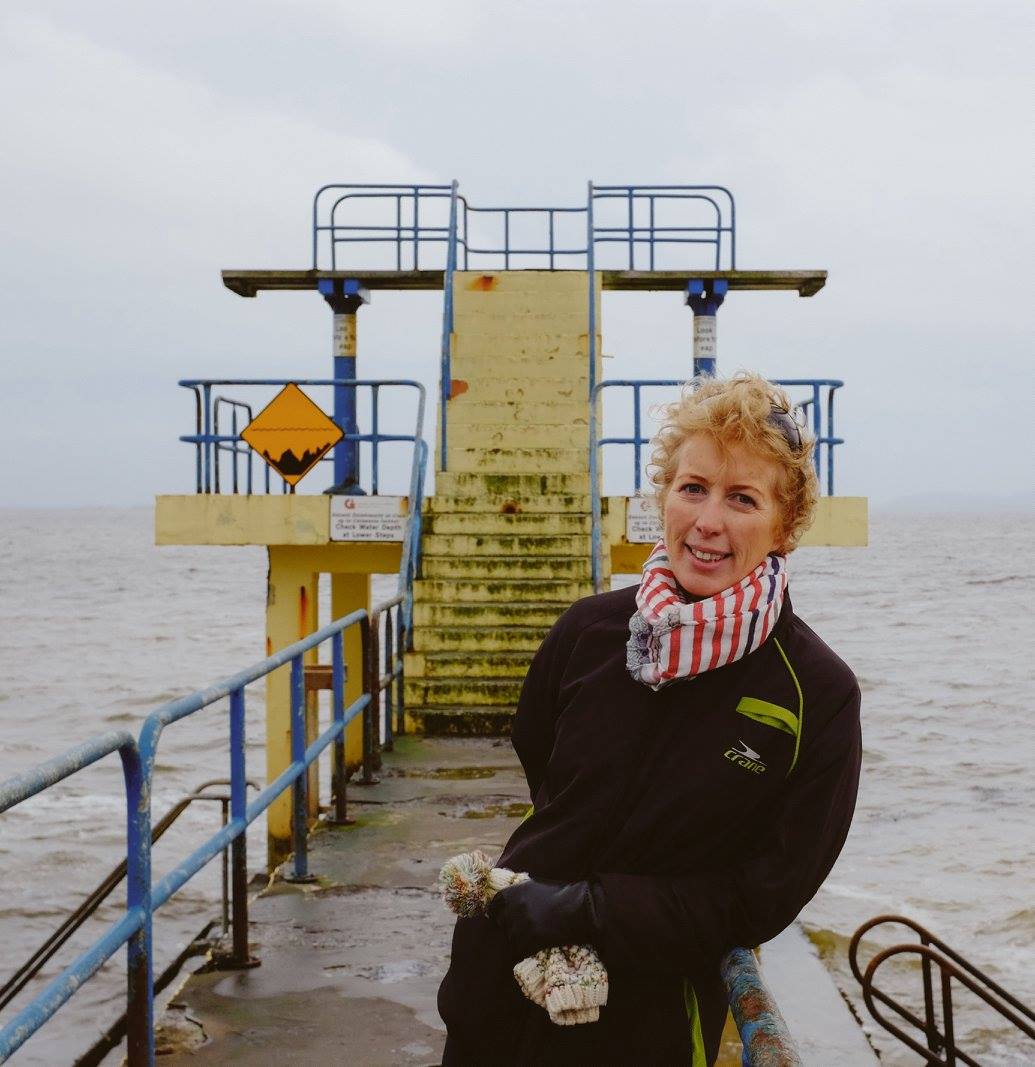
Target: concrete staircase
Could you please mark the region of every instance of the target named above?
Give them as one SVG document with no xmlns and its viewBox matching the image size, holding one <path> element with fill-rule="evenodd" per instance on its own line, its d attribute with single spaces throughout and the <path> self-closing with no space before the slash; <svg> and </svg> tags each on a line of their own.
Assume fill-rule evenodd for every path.
<svg viewBox="0 0 1035 1067">
<path fill-rule="evenodd" d="M 573 601 L 592 592 L 589 463 L 588 275 L 583 272 L 512 271 L 492 273 L 457 272 L 454 285 L 453 389 L 447 412 L 447 470 L 436 475 L 436 493 L 425 502 L 422 577 L 414 586 L 414 651 L 405 657 L 406 714 L 413 730 L 427 734 L 506 735 L 527 666 L 549 627 Z"/>
</svg>

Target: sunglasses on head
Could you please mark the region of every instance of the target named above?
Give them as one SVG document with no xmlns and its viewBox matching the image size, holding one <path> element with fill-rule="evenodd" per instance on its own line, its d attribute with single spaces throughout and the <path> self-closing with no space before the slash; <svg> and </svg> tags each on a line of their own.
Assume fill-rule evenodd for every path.
<svg viewBox="0 0 1035 1067">
<path fill-rule="evenodd" d="M 780 431 L 792 453 L 800 453 L 803 447 L 801 428 L 795 419 L 786 409 L 773 407 L 767 419 L 768 423 Z"/>
</svg>

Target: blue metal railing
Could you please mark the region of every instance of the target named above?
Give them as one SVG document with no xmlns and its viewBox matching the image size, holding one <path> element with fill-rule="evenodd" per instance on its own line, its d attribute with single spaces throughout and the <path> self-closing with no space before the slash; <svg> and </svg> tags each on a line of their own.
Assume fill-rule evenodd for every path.
<svg viewBox="0 0 1035 1067">
<path fill-rule="evenodd" d="M 590 201 L 615 201 L 624 206 L 625 217 L 621 225 L 607 226 L 593 225 L 593 245 L 608 244 L 624 245 L 629 253 L 622 267 L 630 271 L 639 269 L 656 270 L 657 248 L 670 245 L 705 245 L 714 248 L 714 271 L 722 270 L 725 257 L 730 271 L 736 268 L 735 203 L 732 192 L 725 187 L 714 185 L 603 186 L 590 182 Z M 707 225 L 689 225 L 663 224 L 658 218 L 658 202 L 671 206 L 672 202 L 683 205 L 687 202 L 708 204 L 714 211 L 714 222 Z M 642 246 L 646 251 L 647 264 L 637 267 L 637 249 Z M 637 222 L 638 209 L 647 216 L 644 221 Z"/>
<path fill-rule="evenodd" d="M 308 769 L 329 746 L 334 746 L 332 787 L 336 820 L 345 820 L 344 732 L 348 724 L 362 713 L 364 777 L 370 777 L 380 734 L 379 693 L 387 689 L 384 729 L 389 742 L 393 734 L 392 711 L 398 712 L 394 730 L 403 728 L 401 691 L 403 634 L 397 611 L 393 628 L 391 614 L 405 602 L 401 594 L 379 606 L 372 614 L 358 610 L 219 683 L 159 707 L 146 718 L 137 739 L 124 730 L 102 734 L 0 785 L 0 814 L 117 751 L 122 759 L 125 782 L 127 833 L 127 901 L 125 914 L 0 1030 L 0 1063 L 4 1062 L 64 1004 L 124 943 L 127 948 L 127 1050 L 130 1067 L 154 1064 L 152 915 L 209 862 L 229 847 L 234 869 L 234 964 L 247 965 L 246 830 L 285 790 L 292 789 L 293 879 L 308 879 Z M 151 789 L 158 745 L 165 728 L 229 697 L 230 820 L 155 884 L 151 876 Z M 248 803 L 245 755 L 245 686 L 289 664 L 291 764 Z M 331 724 L 314 740 L 306 745 L 304 654 L 327 642 L 331 644 Z M 364 692 L 345 708 L 345 630 L 360 627 L 363 652 Z M 386 614 L 386 655 L 383 674 L 378 650 L 380 615 Z M 392 704 L 393 687 L 398 690 L 398 703 Z"/>
<path fill-rule="evenodd" d="M 588 185 L 585 206 L 475 206 L 459 193 L 458 181 L 446 184 L 327 184 L 316 191 L 312 207 L 312 269 L 363 271 L 353 255 L 347 264 L 339 264 L 339 248 L 387 250 L 395 270 L 443 269 L 444 299 L 440 368 L 439 470 L 447 469 L 448 407 L 452 387 L 453 281 L 457 269 L 511 269 L 519 259 L 525 265 L 554 270 L 560 261 L 565 267 L 588 269 L 590 276 L 589 310 L 590 386 L 595 386 L 597 308 L 594 288 L 598 245 L 623 250 L 611 269 L 657 270 L 659 249 L 709 247 L 714 251 L 706 268 L 681 262 L 675 268 L 682 271 L 736 269 L 736 217 L 734 196 L 725 186 L 713 185 Z M 573 242 L 558 235 L 558 220 L 576 218 L 585 215 L 585 234 Z M 514 219 L 530 220 L 540 228 L 538 239 L 517 241 Z M 608 225 L 597 221 L 599 212 L 616 205 L 621 217 Z M 710 214 L 702 225 L 684 216 L 701 206 Z M 444 245 L 444 254 L 429 268 L 427 253 Z M 495 225 L 496 237 L 484 238 L 478 234 Z M 369 216 L 380 209 L 384 212 L 375 223 Z"/>
<path fill-rule="evenodd" d="M 130 1017 L 127 1038 L 134 1064 L 150 1062 L 140 1057 L 140 1050 L 153 1049 L 153 1003 L 151 990 L 150 801 L 150 772 L 144 770 L 136 740 L 126 731 L 114 731 L 97 736 L 32 769 L 0 784 L 0 814 L 117 751 L 122 761 L 126 806 L 127 846 L 127 899 L 125 913 L 70 966 L 53 980 L 0 1031 L 0 1063 L 4 1061 L 67 1002 L 85 981 L 92 977 L 118 949 L 127 944 L 127 1004 Z"/>
<path fill-rule="evenodd" d="M 439 446 L 439 469 L 444 471 L 447 466 L 448 404 L 452 391 L 451 364 L 454 327 L 454 277 L 457 266 L 457 239 L 458 183 L 454 180 L 451 184 L 449 226 L 449 235 L 444 282 L 443 318 L 440 363 Z"/>
<path fill-rule="evenodd" d="M 707 268 L 682 262 L 673 269 L 736 269 L 736 222 L 734 197 L 727 187 L 716 185 L 587 185 L 587 203 L 575 206 L 475 206 L 459 193 L 456 180 L 449 184 L 385 184 L 339 183 L 324 185 L 315 194 L 312 207 L 312 270 L 363 270 L 353 255 L 345 265 L 339 263 L 339 246 L 387 246 L 394 271 L 440 269 L 453 255 L 453 269 L 511 269 L 516 259 L 535 259 L 533 266 L 554 270 L 558 265 L 591 269 L 594 245 L 623 246 L 627 253 L 619 263 L 622 270 L 658 269 L 658 249 L 667 246 L 709 246 L 715 251 Z M 585 240 L 565 240 L 558 231 L 558 221 L 583 214 L 590 218 Z M 621 220 L 609 225 L 593 224 L 594 200 L 619 207 Z M 537 238 L 517 239 L 515 219 L 535 224 L 540 232 Z M 445 256 L 436 257 L 437 266 L 429 266 L 426 254 L 437 246 L 445 246 Z M 701 222 L 696 211 L 702 205 L 710 217 Z M 493 227 L 496 236 L 480 235 Z"/>
<path fill-rule="evenodd" d="M 409 478 L 409 511 L 404 533 L 399 576 L 398 592 L 406 595 L 402 610 L 405 629 L 410 632 L 412 617 L 412 581 L 420 575 L 421 517 L 428 449 L 423 433 L 426 392 L 421 382 L 405 379 L 364 380 L 358 379 L 184 379 L 177 384 L 192 391 L 195 398 L 196 433 L 181 436 L 180 440 L 194 445 L 196 454 L 196 493 L 222 493 L 220 457 L 227 453 L 231 458 L 231 493 L 239 493 L 240 484 L 238 460 L 244 464 L 245 495 L 251 495 L 254 487 L 253 472 L 254 451 L 239 435 L 245 427 L 237 412 L 244 412 L 251 422 L 252 404 L 213 394 L 213 387 L 282 387 L 288 384 L 303 386 L 344 386 L 371 389 L 371 432 L 344 434 L 342 440 L 354 440 L 371 445 L 371 493 L 377 495 L 380 485 L 380 444 L 409 441 L 414 445 Z M 380 433 L 380 390 L 391 387 L 411 388 L 417 390 L 418 400 L 413 435 Z M 231 420 L 230 433 L 221 433 L 219 421 L 220 407 L 229 408 Z M 265 464 L 265 493 L 270 493 L 270 466 Z M 295 490 L 281 479 L 284 492 Z"/>
<path fill-rule="evenodd" d="M 733 948 L 720 961 L 720 973 L 726 990 L 727 998 L 742 1044 L 742 1067 L 805 1067 L 801 1055 L 792 1038 L 782 1015 L 762 976 L 753 952 L 745 948 Z"/>
<path fill-rule="evenodd" d="M 431 225 L 421 219 L 421 208 L 432 201 L 455 197 L 456 181 L 449 185 L 421 184 L 347 184 L 334 183 L 322 186 L 314 196 L 312 210 L 312 258 L 314 270 L 320 269 L 321 235 L 327 234 L 329 270 L 338 270 L 337 245 L 395 245 L 395 270 L 420 270 L 420 253 L 423 245 L 446 243 L 455 232 L 455 219 L 447 225 Z M 388 223 L 343 223 L 338 220 L 344 205 L 350 207 L 357 204 L 367 210 L 376 202 L 390 209 Z"/>
<path fill-rule="evenodd" d="M 251 421 L 252 405 L 212 393 L 213 387 L 282 387 L 287 385 L 345 387 L 357 390 L 369 389 L 371 393 L 371 431 L 367 433 L 348 433 L 343 435 L 342 441 L 356 441 L 371 445 L 371 493 L 378 495 L 380 480 L 380 446 L 385 443 L 409 442 L 414 444 L 413 468 L 420 463 L 426 391 L 420 382 L 408 379 L 185 379 L 178 382 L 180 386 L 191 390 L 195 397 L 195 433 L 180 436 L 179 440 L 195 445 L 196 493 L 220 493 L 222 489 L 220 460 L 223 455 L 230 455 L 232 493 L 239 493 L 238 460 L 243 459 L 245 467 L 245 494 L 250 495 L 255 490 L 252 468 L 253 451 L 239 435 L 246 425 L 237 413 L 244 410 Z M 381 389 L 402 388 L 417 390 L 418 400 L 414 434 L 392 434 L 379 432 Z M 220 433 L 219 412 L 221 407 L 230 407 L 231 424 L 229 433 Z M 266 464 L 263 491 L 268 494 L 271 490 L 270 467 Z M 293 488 L 281 478 L 282 492 L 293 492 Z M 320 462 L 331 462 L 333 457 L 328 453 Z"/>
<path fill-rule="evenodd" d="M 600 591 L 602 579 L 602 496 L 600 466 L 601 461 L 600 450 L 607 445 L 622 445 L 633 449 L 633 493 L 641 492 L 644 469 L 643 451 L 652 438 L 643 432 L 642 390 L 652 388 L 680 388 L 687 383 L 678 379 L 613 379 L 593 385 L 591 391 L 590 430 L 590 472 L 592 503 L 592 572 L 595 590 Z M 837 379 L 774 379 L 773 384 L 792 389 L 808 389 L 807 394 L 791 401 L 810 423 L 815 442 L 814 465 L 822 491 L 825 476 L 826 495 L 834 496 L 834 447 L 845 442 L 834 434 L 834 393 L 845 384 Z M 631 389 L 632 393 L 632 436 L 600 437 L 598 409 L 604 390 L 611 388 Z M 827 390 L 825 402 L 821 392 Z"/>
</svg>

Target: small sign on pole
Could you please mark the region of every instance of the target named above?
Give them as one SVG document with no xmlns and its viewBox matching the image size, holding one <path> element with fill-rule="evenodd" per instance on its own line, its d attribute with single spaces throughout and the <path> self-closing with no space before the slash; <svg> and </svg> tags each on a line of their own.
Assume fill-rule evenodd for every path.
<svg viewBox="0 0 1035 1067">
<path fill-rule="evenodd" d="M 331 503 L 330 537 L 332 541 L 359 542 L 403 542 L 408 508 L 408 498 L 397 496 L 362 496 L 334 495 L 330 497 Z"/>
<path fill-rule="evenodd" d="M 627 502 L 626 525 L 626 540 L 630 543 L 654 543 L 663 536 L 663 530 L 654 500 L 647 497 L 638 496 L 629 498 Z"/>
<path fill-rule="evenodd" d="M 295 383 L 290 383 L 249 423 L 240 436 L 286 481 L 294 487 L 343 436 L 342 430 Z"/>
</svg>

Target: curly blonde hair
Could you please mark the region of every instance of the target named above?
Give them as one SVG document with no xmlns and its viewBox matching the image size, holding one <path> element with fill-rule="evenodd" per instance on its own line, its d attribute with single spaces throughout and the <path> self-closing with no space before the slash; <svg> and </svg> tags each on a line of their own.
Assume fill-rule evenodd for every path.
<svg viewBox="0 0 1035 1067">
<path fill-rule="evenodd" d="M 647 474 L 655 489 L 659 513 L 663 516 L 665 498 L 675 476 L 679 451 L 689 436 L 695 433 L 707 433 L 724 452 L 735 446 L 742 446 L 757 455 L 775 462 L 780 472 L 776 484 L 776 497 L 782 518 L 783 538 L 778 550 L 783 554 L 792 551 L 813 520 L 819 489 L 813 461 L 815 441 L 801 428 L 802 448 L 796 452 L 792 450 L 783 432 L 771 419 L 773 411 L 793 412 L 792 402 L 784 391 L 757 374 L 739 371 L 729 379 L 701 378 L 687 383 L 678 401 L 660 408 L 663 425 L 652 441 L 653 448 Z"/>
</svg>

